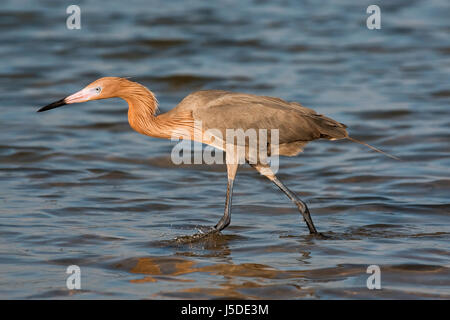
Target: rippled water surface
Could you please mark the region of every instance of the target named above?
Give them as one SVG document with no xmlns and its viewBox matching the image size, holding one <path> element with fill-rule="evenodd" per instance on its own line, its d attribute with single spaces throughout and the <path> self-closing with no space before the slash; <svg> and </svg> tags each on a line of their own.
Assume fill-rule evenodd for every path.
<svg viewBox="0 0 450 320">
<path fill-rule="evenodd" d="M 366 29 L 366 8 L 372 1 L 285 1 L 228 0 L 219 2 L 197 1 L 81 1 L 82 30 L 66 29 L 66 9 L 70 2 L 3 0 L 0 9 L 0 298 L 160 298 L 262 298 L 275 299 L 322 298 L 450 298 L 449 230 L 450 100 L 450 6 L 448 1 L 378 1 L 382 14 L 382 30 Z M 299 102 L 348 125 L 350 134 L 404 159 L 400 163 L 349 141 L 319 141 L 309 144 L 301 156 L 282 159 L 279 177 L 308 203 L 316 225 L 329 239 L 312 238 L 294 206 L 278 189 L 248 166 L 240 169 L 235 183 L 232 224 L 221 234 L 192 242 L 183 238 L 215 224 L 222 215 L 226 188 L 226 172 L 221 166 L 171 164 L 170 153 L 176 142 L 142 136 L 128 128 L 125 102 L 117 99 L 74 105 L 38 114 L 37 108 L 74 92 L 101 76 L 128 76 L 146 85 L 157 94 L 163 112 L 169 110 L 190 92 L 201 89 L 221 89 L 268 95 Z M 81 266 L 81 291 L 66 290 L 66 268 L 73 264 Z M 367 267 L 374 264 L 381 268 L 381 290 L 367 290 Z"/>
</svg>

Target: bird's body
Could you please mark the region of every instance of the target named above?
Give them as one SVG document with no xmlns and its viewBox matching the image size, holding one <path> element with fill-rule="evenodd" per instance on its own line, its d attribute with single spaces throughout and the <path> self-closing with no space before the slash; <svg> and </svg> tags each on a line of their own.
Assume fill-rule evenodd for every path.
<svg viewBox="0 0 450 320">
<path fill-rule="evenodd" d="M 270 156 L 278 155 L 292 156 L 298 154 L 308 142 L 321 138 L 332 140 L 348 138 L 354 140 L 348 136 L 345 125 L 303 106 L 296 102 L 288 102 L 279 98 L 217 90 L 197 91 L 185 97 L 176 107 L 165 113 L 158 114 L 157 100 L 152 92 L 140 84 L 123 78 L 107 77 L 95 81 L 77 93 L 42 108 L 37 111 L 46 111 L 67 104 L 117 97 L 124 99 L 129 105 L 128 120 L 131 127 L 139 133 L 158 138 L 179 138 L 193 140 L 214 146 L 219 149 L 228 150 L 226 146 L 240 144 L 234 140 L 227 141 L 227 130 L 241 130 L 245 132 L 252 130 L 277 130 L 277 140 L 268 140 L 267 145 L 276 144 L 275 151 Z M 270 170 L 269 165 L 258 158 L 252 158 L 256 149 L 245 144 L 245 156 L 247 162 L 277 185 L 297 206 L 308 226 L 310 233 L 317 234 L 306 204 L 279 181 L 274 172 Z M 224 216 L 215 227 L 213 231 L 220 231 L 230 223 L 231 209 L 231 197 L 234 178 L 239 164 L 227 158 L 228 184 Z"/>
<path fill-rule="evenodd" d="M 279 98 L 216 90 L 206 90 L 192 93 L 185 98 L 174 108 L 162 116 L 175 118 L 180 114 L 191 114 L 191 121 L 201 121 L 203 130 L 217 129 L 221 132 L 222 136 L 226 137 L 226 130 L 231 128 L 246 131 L 250 129 L 256 129 L 279 130 L 279 144 L 285 147 L 280 149 L 280 154 L 289 156 L 299 153 L 289 151 L 291 146 L 305 145 L 307 142 L 321 138 L 333 139 L 341 139 L 347 137 L 346 126 L 325 116 L 317 114 L 314 110 L 305 107 L 295 102 L 288 102 Z"/>
</svg>

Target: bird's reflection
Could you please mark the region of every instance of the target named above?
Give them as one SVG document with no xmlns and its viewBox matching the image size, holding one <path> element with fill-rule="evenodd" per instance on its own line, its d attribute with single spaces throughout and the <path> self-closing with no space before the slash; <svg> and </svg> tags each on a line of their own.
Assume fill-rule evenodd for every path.
<svg viewBox="0 0 450 320">
<path fill-rule="evenodd" d="M 127 259 L 120 262 L 115 267 L 139 276 L 129 281 L 134 284 L 174 282 L 178 283 L 175 290 L 163 290 L 156 295 L 160 296 L 182 298 L 205 298 L 209 297 L 232 298 L 277 298 L 281 295 L 301 297 L 314 295 L 312 289 L 303 289 L 303 283 L 308 281 L 307 270 L 303 270 L 300 266 L 305 264 L 299 261 L 299 268 L 291 270 L 283 270 L 264 263 L 235 263 L 232 258 L 232 243 L 242 240 L 242 236 L 231 234 L 214 233 L 201 236 L 197 234 L 180 237 L 170 240 L 163 240 L 152 243 L 152 247 L 162 247 L 171 249 L 174 253 L 169 256 L 149 256 Z M 217 279 L 217 285 L 213 287 L 203 287 L 197 279 L 212 276 Z M 301 252 L 302 260 L 310 258 L 310 251 Z M 266 247 L 268 253 L 279 250 L 279 248 Z"/>
</svg>

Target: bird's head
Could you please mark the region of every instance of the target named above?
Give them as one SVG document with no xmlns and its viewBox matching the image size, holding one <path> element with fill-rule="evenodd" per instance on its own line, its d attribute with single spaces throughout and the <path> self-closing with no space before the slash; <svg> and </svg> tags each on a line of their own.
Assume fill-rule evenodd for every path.
<svg viewBox="0 0 450 320">
<path fill-rule="evenodd" d="M 62 99 L 40 108 L 37 112 L 40 112 L 49 110 L 69 104 L 86 102 L 93 100 L 106 99 L 116 97 L 120 97 L 121 93 L 128 84 L 133 83 L 125 78 L 113 77 L 103 77 L 91 83 L 81 90 Z"/>
</svg>

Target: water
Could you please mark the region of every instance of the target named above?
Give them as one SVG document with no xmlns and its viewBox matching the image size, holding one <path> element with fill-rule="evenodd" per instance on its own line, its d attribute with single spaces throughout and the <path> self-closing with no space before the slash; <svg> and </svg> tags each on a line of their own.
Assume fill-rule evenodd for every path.
<svg viewBox="0 0 450 320">
<path fill-rule="evenodd" d="M 377 1 L 382 11 L 382 30 L 368 30 L 365 25 L 367 1 L 281 1 L 278 5 L 265 1 L 238 0 L 221 1 L 221 5 L 202 1 L 109 1 L 107 5 L 81 0 L 82 30 L 66 30 L 66 2 L 3 0 L 0 15 L 0 253 L 0 297 L 10 299 L 25 298 L 89 299 L 118 298 L 253 298 L 286 299 L 309 298 L 450 298 L 449 240 L 450 148 L 450 78 L 449 1 Z M 169 157 L 175 142 L 146 137 L 132 131 L 126 121 L 126 103 L 117 99 L 72 106 L 37 114 L 37 108 L 66 96 L 101 76 L 129 76 L 154 90 L 165 112 L 177 104 L 186 94 L 199 89 L 222 89 L 269 95 L 294 100 L 348 125 L 350 134 L 404 159 L 399 163 L 351 142 L 316 141 L 308 145 L 301 156 L 282 159 L 279 177 L 308 203 L 317 228 L 331 238 L 324 240 L 311 238 L 296 209 L 275 186 L 248 167 L 241 167 L 236 180 L 231 225 L 222 234 L 199 241 L 185 242 L 175 240 L 215 224 L 222 215 L 226 188 L 226 173 L 221 166 L 192 165 L 174 166 Z M 81 266 L 81 291 L 66 290 L 66 268 L 73 264 Z M 382 290 L 367 290 L 368 265 L 380 266 Z"/>
</svg>

